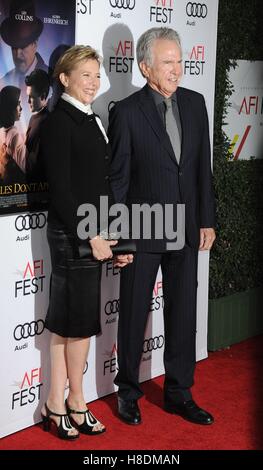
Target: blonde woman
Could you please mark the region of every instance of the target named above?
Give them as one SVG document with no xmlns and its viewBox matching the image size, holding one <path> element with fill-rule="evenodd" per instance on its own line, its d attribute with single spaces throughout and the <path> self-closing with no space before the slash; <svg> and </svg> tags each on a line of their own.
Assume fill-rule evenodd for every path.
<svg viewBox="0 0 263 470">
<path fill-rule="evenodd" d="M 55 68 L 54 75 L 64 87 L 64 91 L 54 110 L 44 122 L 41 130 L 40 151 L 44 164 L 50 191 L 50 203 L 47 234 L 50 248 L 52 265 L 52 275 L 49 307 L 46 319 L 46 326 L 51 332 L 51 383 L 48 398 L 42 409 L 42 413 L 45 429 L 49 429 L 51 422 L 56 424 L 59 438 L 70 440 L 76 439 L 80 433 L 95 435 L 105 432 L 105 427 L 86 407 L 83 390 L 83 372 L 89 349 L 90 337 L 100 332 L 100 291 L 101 261 L 112 257 L 111 247 L 116 241 L 106 241 L 98 236 L 84 243 L 90 243 L 92 250 L 90 259 L 80 259 L 79 254 L 80 242 L 77 235 L 77 210 L 80 204 L 90 202 L 98 209 L 100 196 L 108 196 L 110 204 L 112 199 L 108 178 L 110 150 L 106 134 L 98 117 L 93 114 L 91 104 L 100 86 L 100 57 L 94 49 L 88 46 L 73 46 L 61 56 Z M 64 404 L 64 395 L 67 378 L 69 385 L 68 398 Z M 99 234 L 102 227 L 98 227 Z"/>
</svg>

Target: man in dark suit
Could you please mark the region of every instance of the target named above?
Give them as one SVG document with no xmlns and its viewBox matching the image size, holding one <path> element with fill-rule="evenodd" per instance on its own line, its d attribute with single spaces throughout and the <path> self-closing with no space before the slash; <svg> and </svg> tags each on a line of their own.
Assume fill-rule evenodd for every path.
<svg viewBox="0 0 263 470">
<path fill-rule="evenodd" d="M 42 122 L 46 119 L 49 114 L 49 111 L 47 107 L 50 84 L 50 80 L 48 74 L 44 70 L 38 69 L 33 71 L 32 71 L 30 75 L 26 76 L 25 81 L 27 88 L 26 90 L 28 98 L 28 102 L 32 115 L 29 122 L 26 134 L 26 138 L 25 142 L 27 151 L 26 158 L 26 174 L 32 178 L 40 176 L 39 171 L 39 167 L 38 156 L 39 150 L 40 130 Z"/>
<path fill-rule="evenodd" d="M 195 364 L 197 268 L 198 250 L 210 250 L 215 238 L 214 198 L 212 184 L 209 135 L 207 113 L 203 96 L 196 92 L 178 87 L 182 73 L 182 53 L 178 34 L 170 28 L 152 28 L 141 36 L 137 45 L 137 59 L 141 72 L 148 82 L 144 88 L 116 104 L 110 113 L 109 136 L 113 153 L 111 176 L 111 184 L 116 201 L 127 204 L 130 209 L 134 203 L 140 204 L 147 203 L 151 205 L 158 203 L 163 207 L 172 203 L 175 212 L 176 204 L 185 204 L 185 245 L 179 249 L 169 249 L 168 240 L 165 236 L 161 239 L 138 240 L 134 262 L 124 267 L 121 272 L 119 325 L 118 334 L 118 354 L 119 370 L 114 383 L 118 384 L 118 416 L 128 424 L 140 424 L 141 416 L 137 400 L 143 395 L 138 379 L 145 330 L 154 283 L 159 266 L 161 266 L 163 278 L 165 347 L 164 352 L 165 379 L 164 386 L 164 407 L 167 412 L 174 413 L 196 424 L 212 424 L 214 420 L 211 414 L 202 409 L 194 402 L 191 393 Z M 119 265 L 128 260 L 123 256 L 118 259 Z"/>
</svg>

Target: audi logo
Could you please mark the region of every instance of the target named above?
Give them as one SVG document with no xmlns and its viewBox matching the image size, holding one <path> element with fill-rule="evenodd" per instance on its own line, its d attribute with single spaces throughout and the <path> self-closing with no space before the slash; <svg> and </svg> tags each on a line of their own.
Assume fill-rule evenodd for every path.
<svg viewBox="0 0 263 470">
<path fill-rule="evenodd" d="M 109 301 L 107 302 L 104 309 L 106 315 L 108 315 L 115 314 L 119 312 L 119 299 L 117 300 Z"/>
<path fill-rule="evenodd" d="M 135 8 L 135 0 L 110 0 L 110 4 L 112 8 L 117 8 L 122 9 L 120 8 L 132 10 Z"/>
<path fill-rule="evenodd" d="M 162 348 L 164 344 L 164 336 L 162 335 L 158 336 L 157 338 L 157 336 L 153 338 L 145 339 L 143 345 L 143 353 L 151 352 L 154 350 L 156 350 Z"/>
<path fill-rule="evenodd" d="M 186 12 L 189 17 L 200 18 L 205 18 L 207 15 L 208 11 L 207 6 L 206 4 L 194 3 L 188 2 L 186 6 Z"/>
<path fill-rule="evenodd" d="M 29 230 L 31 229 L 33 230 L 39 228 L 39 229 L 43 228 L 46 224 L 46 215 L 43 213 L 35 213 L 33 214 L 20 215 L 16 218 L 15 222 L 15 226 L 17 231 Z"/>
<path fill-rule="evenodd" d="M 13 334 L 14 338 L 16 341 L 20 341 L 22 339 L 26 339 L 30 337 L 33 337 L 37 335 L 41 335 L 44 329 L 44 321 L 40 319 L 39 320 L 30 322 L 31 323 L 20 324 L 15 327 Z"/>
</svg>

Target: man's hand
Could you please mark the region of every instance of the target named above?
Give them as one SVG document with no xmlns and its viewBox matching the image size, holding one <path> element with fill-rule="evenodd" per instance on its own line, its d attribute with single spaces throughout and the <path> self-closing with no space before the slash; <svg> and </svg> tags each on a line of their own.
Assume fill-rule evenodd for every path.
<svg viewBox="0 0 263 470">
<path fill-rule="evenodd" d="M 200 231 L 200 242 L 199 249 L 200 251 L 209 250 L 211 249 L 213 244 L 216 237 L 215 232 L 213 228 L 201 228 Z"/>
<path fill-rule="evenodd" d="M 118 255 L 114 257 L 113 262 L 114 267 L 119 267 L 121 268 L 127 265 L 128 264 L 133 262 L 133 254 L 129 254 L 127 255 Z"/>
</svg>

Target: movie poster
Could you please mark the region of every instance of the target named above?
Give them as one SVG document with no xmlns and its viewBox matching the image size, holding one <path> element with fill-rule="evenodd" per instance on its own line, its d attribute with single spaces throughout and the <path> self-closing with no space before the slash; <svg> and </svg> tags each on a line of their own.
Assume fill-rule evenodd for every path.
<svg viewBox="0 0 263 470">
<path fill-rule="evenodd" d="M 60 56 L 67 48 L 75 43 L 75 0 L 0 0 L 0 214 L 5 214 L 31 210 L 42 210 L 48 208 L 48 189 L 39 152 L 39 137 L 41 125 L 53 108 L 61 92 L 59 85 L 52 79 L 52 73 L 56 62 Z"/>
</svg>

